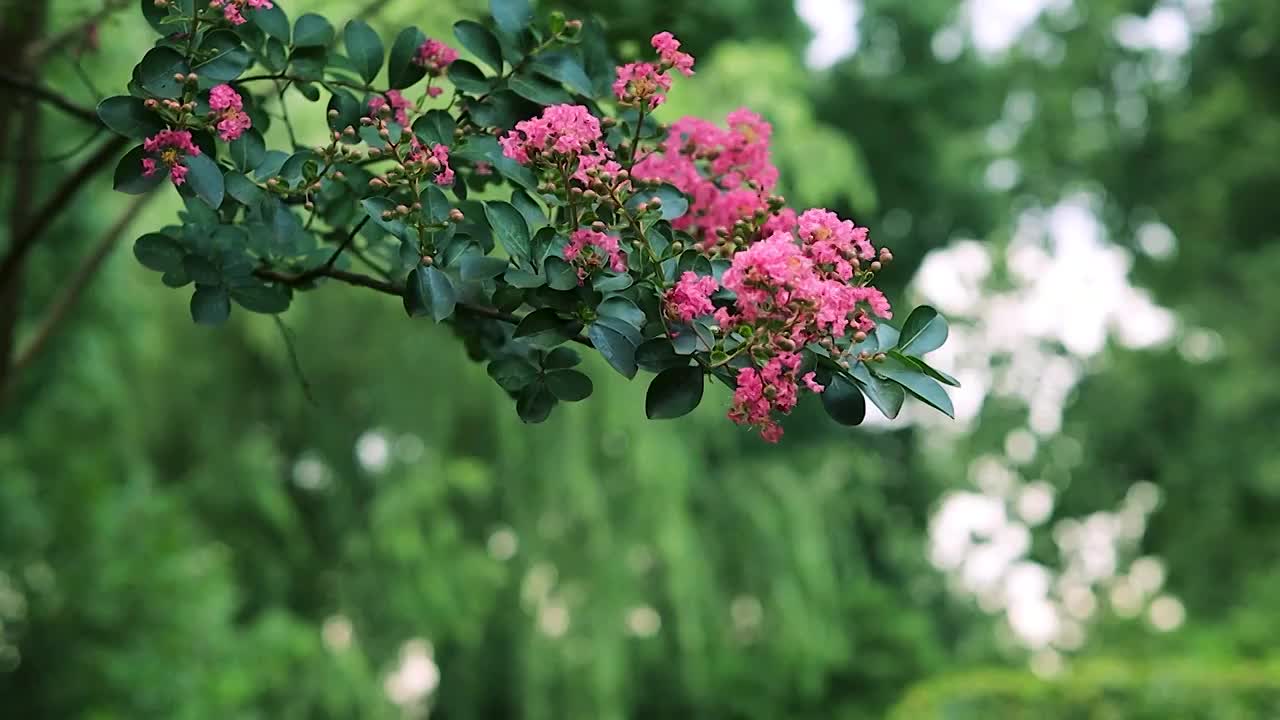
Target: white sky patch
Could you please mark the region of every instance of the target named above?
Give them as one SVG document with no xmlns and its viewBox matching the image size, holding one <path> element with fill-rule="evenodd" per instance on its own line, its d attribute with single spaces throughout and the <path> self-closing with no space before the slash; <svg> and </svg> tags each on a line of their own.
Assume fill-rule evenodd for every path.
<svg viewBox="0 0 1280 720">
<path fill-rule="evenodd" d="M 815 34 L 806 50 L 806 64 L 811 68 L 820 70 L 828 68 L 853 54 L 858 46 L 858 24 L 864 8 L 859 0 L 795 0 L 796 12 Z"/>
<path fill-rule="evenodd" d="M 1046 0 L 968 0 L 964 12 L 970 28 L 974 44 L 980 52 L 989 55 L 999 54 L 1008 49 L 1050 3 Z"/>
</svg>

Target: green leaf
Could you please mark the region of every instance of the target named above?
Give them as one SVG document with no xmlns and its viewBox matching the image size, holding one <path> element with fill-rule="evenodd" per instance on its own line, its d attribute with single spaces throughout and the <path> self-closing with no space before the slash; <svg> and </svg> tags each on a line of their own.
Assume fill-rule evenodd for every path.
<svg viewBox="0 0 1280 720">
<path fill-rule="evenodd" d="M 611 297 L 600 304 L 597 308 L 598 315 L 602 318 L 615 318 L 638 330 L 644 327 L 646 320 L 645 313 L 631 301 L 622 297 Z"/>
<path fill-rule="evenodd" d="M 251 180 L 243 174 L 229 170 L 224 177 L 224 182 L 227 194 L 239 202 L 250 207 L 255 207 L 265 196 L 265 192 Z"/>
<path fill-rule="evenodd" d="M 634 377 L 638 369 L 635 357 L 636 345 L 622 333 L 598 321 L 588 328 L 588 337 L 594 346 L 614 369 L 629 379 Z"/>
<path fill-rule="evenodd" d="M 265 144 L 262 134 L 255 129 L 250 129 L 229 144 L 230 156 L 236 167 L 245 172 L 250 172 L 259 166 L 265 158 Z"/>
<path fill-rule="evenodd" d="M 402 30 L 397 36 L 390 51 L 387 68 L 389 87 L 393 89 L 403 89 L 411 86 L 423 78 L 426 72 L 424 68 L 415 62 L 418 49 L 426 40 L 426 36 L 415 25 Z"/>
<path fill-rule="evenodd" d="M 672 368 L 687 366 L 689 362 L 689 357 L 677 354 L 670 340 L 664 337 L 657 337 L 646 341 L 637 348 L 635 356 L 636 361 L 640 368 L 656 373 Z"/>
<path fill-rule="evenodd" d="M 471 116 L 475 123 L 483 127 L 509 128 L 525 116 L 526 101 L 509 90 L 501 90 L 493 93 L 483 101 L 467 97 L 464 102 L 464 107 Z"/>
<path fill-rule="evenodd" d="M 196 283 L 211 286 L 221 285 L 222 281 L 222 274 L 219 268 L 208 259 L 198 254 L 191 253 L 184 256 L 183 266 L 186 274 Z"/>
<path fill-rule="evenodd" d="M 454 118 L 445 111 L 436 109 L 426 113 L 414 122 L 412 129 L 419 139 L 428 144 L 439 144 L 448 147 L 453 147 L 456 124 Z"/>
<path fill-rule="evenodd" d="M 141 139 L 151 136 L 164 129 L 165 125 L 155 113 L 145 107 L 144 99 L 127 96 L 114 96 L 102 100 L 97 107 L 97 114 L 101 121 L 113 132 L 128 138 Z"/>
<path fill-rule="evenodd" d="M 494 84 L 494 80 L 485 77 L 482 70 L 474 64 L 464 60 L 457 60 L 448 67 L 447 76 L 457 89 L 465 93 L 480 95 L 492 91 Z"/>
<path fill-rule="evenodd" d="M 888 356 L 883 362 L 871 363 L 870 368 L 873 374 L 893 381 L 902 386 L 913 395 L 952 418 L 955 417 L 952 402 L 943 387 L 936 381 L 921 371 L 896 357 Z"/>
<path fill-rule="evenodd" d="M 441 188 L 434 184 L 428 184 L 419 197 L 423 207 L 422 211 L 429 222 L 439 224 L 447 223 L 452 206 Z"/>
<path fill-rule="evenodd" d="M 512 205 L 518 209 L 525 218 L 528 225 L 535 230 L 539 230 L 548 224 L 548 219 L 541 206 L 526 192 L 520 187 L 512 191 L 511 200 Z M 540 254 L 534 251 L 533 256 L 535 260 L 540 258 Z"/>
<path fill-rule="evenodd" d="M 184 267 L 183 261 L 186 251 L 178 241 L 168 236 L 157 233 L 148 233 L 138 238 L 135 242 L 133 250 L 135 256 L 144 267 L 157 272 L 178 272 L 183 271 Z"/>
<path fill-rule="evenodd" d="M 402 239 L 408 236 L 408 230 L 403 219 L 397 216 L 387 219 L 383 219 L 382 214 L 387 211 L 394 211 L 395 203 L 390 199 L 383 197 L 370 197 L 361 201 L 362 206 L 373 222 L 394 236 Z"/>
<path fill-rule="evenodd" d="M 460 273 L 463 280 L 467 281 L 484 280 L 496 277 L 504 272 L 509 266 L 509 261 L 504 258 L 476 255 L 465 255 L 460 262 Z"/>
<path fill-rule="evenodd" d="M 487 369 L 488 374 L 501 387 L 509 392 L 516 392 L 532 383 L 538 376 L 538 370 L 529 362 L 523 358 L 513 355 L 505 355 L 490 362 Z"/>
<path fill-rule="evenodd" d="M 333 42 L 335 34 L 334 28 L 326 18 L 314 13 L 307 13 L 300 16 L 295 23 L 293 33 L 293 43 L 295 47 L 326 47 Z"/>
<path fill-rule="evenodd" d="M 548 418 L 557 401 L 545 384 L 541 382 L 536 382 L 522 389 L 517 399 L 517 412 L 522 421 L 532 424 L 541 423 Z"/>
<path fill-rule="evenodd" d="M 234 287 L 230 288 L 230 295 L 233 300 L 242 307 L 252 312 L 264 314 L 276 314 L 286 311 L 290 304 L 290 295 L 286 288 L 279 286 L 272 286 L 256 284 Z"/>
<path fill-rule="evenodd" d="M 915 308 L 902 326 L 897 346 L 903 354 L 919 356 L 941 347 L 947 339 L 949 330 L 946 320 L 933 308 L 927 305 Z"/>
<path fill-rule="evenodd" d="M 531 337 L 545 333 L 555 333 L 564 335 L 563 331 L 567 323 L 565 319 L 561 318 L 555 309 L 549 308 L 541 308 L 530 313 L 523 318 L 516 327 L 512 336 L 518 338 Z"/>
<path fill-rule="evenodd" d="M 892 419 L 897 417 L 905 400 L 906 393 L 903 387 L 892 381 L 872 375 L 864 363 L 859 362 L 850 369 L 850 373 L 855 379 L 863 394 L 874 403 L 887 418 Z"/>
<path fill-rule="evenodd" d="M 915 357 L 904 357 L 908 362 L 918 367 L 926 374 L 944 384 L 954 387 L 961 387 L 961 383 L 954 377 L 929 365 L 919 358 Z"/>
<path fill-rule="evenodd" d="M 548 388 L 559 400 L 571 402 L 581 401 L 590 396 L 593 390 L 593 384 L 588 376 L 576 370 L 560 370 L 546 374 L 545 381 Z"/>
<path fill-rule="evenodd" d="M 285 44 L 290 43 L 290 27 L 288 17 L 278 3 L 274 3 L 271 8 L 253 10 L 250 14 L 250 19 L 262 30 L 272 37 Z"/>
<path fill-rule="evenodd" d="M 523 215 L 510 203 L 502 201 L 492 201 L 484 203 L 484 209 L 495 238 L 519 266 L 531 266 L 530 241 L 530 231 Z"/>
<path fill-rule="evenodd" d="M 194 193 L 212 207 L 216 208 L 220 207 L 224 198 L 225 189 L 222 171 L 216 163 L 206 154 L 189 155 L 184 158 L 184 163 L 188 169 L 186 177 L 186 182 Z"/>
<path fill-rule="evenodd" d="M 562 83 L 574 92 L 589 97 L 593 96 L 594 92 L 592 84 L 581 63 L 573 54 L 567 51 L 560 50 L 542 53 L 535 58 L 531 66 L 532 71 Z"/>
<path fill-rule="evenodd" d="M 861 424 L 865 418 L 866 410 L 866 400 L 854 383 L 837 374 L 828 382 L 824 391 L 821 395 L 823 405 L 828 415 L 837 422 L 843 425 L 854 426 Z"/>
<path fill-rule="evenodd" d="M 546 284 L 546 280 L 544 276 L 540 274 L 536 274 L 514 267 L 507 269 L 503 277 L 508 284 L 516 288 L 527 289 L 542 287 Z"/>
<path fill-rule="evenodd" d="M 142 146 L 138 146 L 126 153 L 117 164 L 113 179 L 113 188 L 118 191 L 129 194 L 143 194 L 155 188 L 167 177 L 167 173 L 162 168 L 149 177 L 143 175 L 142 160 L 147 156 Z"/>
<path fill-rule="evenodd" d="M 570 290 L 578 287 L 578 279 L 577 270 L 566 261 L 558 257 L 553 256 L 546 259 L 544 270 L 548 285 L 554 290 Z"/>
<path fill-rule="evenodd" d="M 894 327 L 884 322 L 880 322 L 873 332 L 879 348 L 883 351 L 896 346 L 899 338 L 899 331 Z"/>
<path fill-rule="evenodd" d="M 542 365 L 544 370 L 566 369 L 576 366 L 581 363 L 581 356 L 575 351 L 567 347 L 557 347 L 549 352 L 543 360 Z"/>
<path fill-rule="evenodd" d="M 506 33 L 516 34 L 525 29 L 531 22 L 533 18 L 533 12 L 529 0 L 489 0 L 490 11 L 498 27 Z"/>
<path fill-rule="evenodd" d="M 594 289 L 602 293 L 618 292 L 631 287 L 634 281 L 631 275 L 627 273 L 614 275 L 606 274 L 597 277 L 593 282 Z"/>
<path fill-rule="evenodd" d="M 573 102 L 573 98 L 562 88 L 558 85 L 533 74 L 517 74 L 509 78 L 508 83 L 509 88 L 518 95 L 538 104 L 545 106 L 560 104 L 569 104 Z"/>
<path fill-rule="evenodd" d="M 439 322 L 451 316 L 455 309 L 457 296 L 455 288 L 447 275 L 435 267 L 419 266 L 411 270 L 407 279 L 403 305 L 410 317 L 429 315 Z"/>
<path fill-rule="evenodd" d="M 344 29 L 344 42 L 348 57 L 363 79 L 367 82 L 372 82 L 383 64 L 384 46 L 377 32 L 365 22 L 356 19 L 349 22 Z"/>
<path fill-rule="evenodd" d="M 297 48 L 290 54 L 289 63 L 293 74 L 305 81 L 322 81 L 325 69 L 328 63 L 328 50 L 326 46 L 311 46 Z M 297 83 L 296 87 L 310 100 L 314 101 L 319 98 L 319 91 L 313 88 L 311 92 L 306 92 L 307 83 Z"/>
<path fill-rule="evenodd" d="M 651 419 L 673 419 L 687 414 L 696 408 L 701 401 L 704 389 L 704 376 L 701 367 L 695 366 L 670 367 L 655 376 L 649 386 L 646 396 L 645 408 L 647 417 Z"/>
<path fill-rule="evenodd" d="M 183 84 L 174 79 L 175 74 L 184 74 L 190 71 L 185 58 L 175 50 L 169 47 L 161 46 L 150 49 L 135 69 L 135 78 L 141 87 L 156 98 L 179 98 L 183 92 Z"/>
<path fill-rule="evenodd" d="M 228 82 L 240 76 L 253 63 L 253 56 L 243 45 L 238 34 L 227 30 L 216 30 L 206 35 L 201 49 L 214 51 L 212 55 L 202 60 L 191 68 L 199 75 L 201 88 L 209 88 L 222 82 Z"/>
<path fill-rule="evenodd" d="M 636 194 L 627 203 L 628 208 L 634 211 L 641 202 L 647 202 L 656 197 L 661 200 L 661 218 L 668 221 L 680 218 L 688 211 L 689 203 L 685 195 L 672 185 L 664 183 L 657 188 L 643 191 Z M 708 272 L 702 274 L 711 274 L 708 268 Z"/>
<path fill-rule="evenodd" d="M 219 325 L 228 319 L 230 312 L 230 302 L 227 289 L 220 285 L 198 285 L 190 301 L 190 313 L 195 323 L 206 325 Z"/>
<path fill-rule="evenodd" d="M 472 53 L 482 62 L 501 74 L 503 70 L 502 50 L 498 40 L 491 31 L 476 22 L 468 20 L 462 20 L 454 24 L 453 33 L 463 47 Z"/>
</svg>

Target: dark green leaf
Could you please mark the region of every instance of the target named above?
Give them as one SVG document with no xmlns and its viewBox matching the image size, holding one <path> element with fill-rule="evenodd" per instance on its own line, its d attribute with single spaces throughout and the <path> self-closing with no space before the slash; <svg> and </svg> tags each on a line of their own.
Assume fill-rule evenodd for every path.
<svg viewBox="0 0 1280 720">
<path fill-rule="evenodd" d="M 159 272 L 175 272 L 184 270 L 183 259 L 186 253 L 180 243 L 172 238 L 158 233 L 149 233 L 138 238 L 135 242 L 133 250 L 136 258 L 144 267 Z"/>
<path fill-rule="evenodd" d="M 861 424 L 865 418 L 866 410 L 865 398 L 854 383 L 838 375 L 832 378 L 821 395 L 823 406 L 830 417 L 842 425 L 853 426 Z"/>
<path fill-rule="evenodd" d="M 265 197 L 265 192 L 245 175 L 232 171 L 228 171 L 224 178 L 226 192 L 237 201 L 247 206 L 253 207 Z"/>
<path fill-rule="evenodd" d="M 271 286 L 258 283 L 230 288 L 230 295 L 240 306 L 252 312 L 267 314 L 277 314 L 286 311 L 290 304 L 290 295 L 286 288 L 279 286 Z"/>
<path fill-rule="evenodd" d="M 463 92 L 479 95 L 489 92 L 494 86 L 493 80 L 485 77 L 482 71 L 476 65 L 464 60 L 457 60 L 448 67 L 447 74 L 449 79 L 457 89 Z"/>
<path fill-rule="evenodd" d="M 206 325 L 218 325 L 226 321 L 230 312 L 230 302 L 227 289 L 220 285 L 198 285 L 190 301 L 190 310 L 192 318 L 196 323 Z"/>
<path fill-rule="evenodd" d="M 593 384 L 588 376 L 576 370 L 559 370 L 547 374 L 545 380 L 548 388 L 559 400 L 573 402 L 583 400 L 590 396 L 593 390 Z"/>
<path fill-rule="evenodd" d="M 118 134 L 129 138 L 144 139 L 165 128 L 165 126 L 156 113 L 146 108 L 143 99 L 127 96 L 116 96 L 104 99 L 97 105 L 97 115 L 107 127 Z"/>
<path fill-rule="evenodd" d="M 529 0 L 490 0 L 490 11 L 498 27 L 505 32 L 515 34 L 525 29 L 533 19 L 533 12 Z"/>
<path fill-rule="evenodd" d="M 544 270 L 548 285 L 555 290 L 569 290 L 578 287 L 578 279 L 577 270 L 566 261 L 558 257 L 553 256 L 546 259 Z"/>
<path fill-rule="evenodd" d="M 548 219 L 541 206 L 523 189 L 518 188 L 512 192 L 511 201 L 512 205 L 518 209 L 525 218 L 528 225 L 535 230 L 542 228 L 548 224 Z M 532 256 L 536 259 L 540 259 L 539 254 L 535 252 Z"/>
<path fill-rule="evenodd" d="M 701 367 L 695 366 L 670 367 L 654 377 L 649 386 L 646 396 L 645 408 L 647 417 L 651 419 L 668 419 L 677 418 L 687 414 L 696 408 L 702 399 L 704 388 L 704 376 Z"/>
<path fill-rule="evenodd" d="M 532 74 L 517 74 L 509 78 L 508 85 L 513 92 L 531 101 L 544 106 L 560 104 L 568 104 L 573 102 L 573 98 L 557 84 L 544 79 L 540 76 Z"/>
<path fill-rule="evenodd" d="M 224 197 L 225 189 L 222 171 L 214 161 L 206 154 L 189 155 L 184 158 L 184 163 L 188 169 L 186 177 L 186 182 L 195 193 L 210 206 L 214 208 L 220 207 Z"/>
<path fill-rule="evenodd" d="M 470 281 L 490 279 L 503 273 L 509 266 L 509 261 L 504 258 L 476 255 L 465 255 L 460 262 L 460 273 L 463 280 Z"/>
<path fill-rule="evenodd" d="M 135 70 L 135 78 L 144 90 L 159 98 L 176 98 L 182 96 L 183 84 L 175 79 L 175 74 L 184 74 L 190 71 L 184 57 L 172 48 L 162 46 L 153 48 L 146 53 Z"/>
<path fill-rule="evenodd" d="M 376 224 L 397 238 L 405 238 L 408 234 L 407 228 L 403 219 L 397 216 L 387 219 L 383 218 L 383 212 L 394 211 L 395 203 L 386 197 L 371 197 L 363 200 L 361 204 L 365 211 Z"/>
<path fill-rule="evenodd" d="M 521 266 L 531 266 L 530 239 L 530 232 L 523 215 L 509 203 L 501 201 L 491 201 L 484 204 L 485 213 L 496 239 L 513 259 Z"/>
<path fill-rule="evenodd" d="M 409 27 L 404 29 L 397 35 L 390 52 L 387 67 L 389 87 L 393 89 L 402 89 L 412 86 L 425 76 L 425 69 L 415 62 L 418 49 L 427 39 L 418 27 Z"/>
<path fill-rule="evenodd" d="M 428 144 L 439 144 L 448 147 L 453 147 L 456 124 L 452 116 L 442 110 L 430 110 L 414 122 L 412 129 L 419 139 Z"/>
<path fill-rule="evenodd" d="M 130 194 L 142 194 L 151 190 L 158 186 L 168 175 L 162 167 L 149 177 L 143 175 L 142 160 L 147 156 L 142 147 L 138 146 L 127 153 L 121 158 L 116 167 L 113 179 L 113 187 L 118 191 Z"/>
<path fill-rule="evenodd" d="M 524 388 L 520 393 L 517 399 L 517 411 L 522 421 L 532 424 L 541 423 L 548 418 L 557 401 L 545 384 L 541 382 L 536 382 Z"/>
<path fill-rule="evenodd" d="M 206 56 L 191 68 L 200 77 L 200 87 L 208 88 L 223 82 L 228 82 L 240 76 L 253 62 L 252 54 L 244 47 L 237 33 L 226 30 L 215 30 L 206 36 L 202 45 L 202 51 L 212 51 L 211 55 Z"/>
<path fill-rule="evenodd" d="M 873 331 L 880 350 L 885 351 L 896 346 L 899 338 L 899 331 L 888 323 L 882 322 L 877 325 L 875 330 Z"/>
<path fill-rule="evenodd" d="M 333 42 L 335 33 L 334 29 L 327 19 L 317 14 L 307 13 L 299 17 L 295 23 L 293 33 L 293 43 L 295 47 L 326 47 Z"/>
<path fill-rule="evenodd" d="M 941 385 L 936 381 L 918 369 L 890 355 L 882 362 L 871 363 L 870 368 L 873 374 L 891 380 L 904 387 L 915 396 L 950 417 L 954 418 L 954 410 L 951 400 Z"/>
<path fill-rule="evenodd" d="M 290 27 L 288 17 L 278 3 L 273 3 L 272 8 L 256 9 L 250 12 L 250 19 L 261 29 L 269 35 L 287 45 L 290 40 Z"/>
<path fill-rule="evenodd" d="M 629 379 L 634 377 L 637 371 L 635 356 L 636 345 L 622 333 L 598 321 L 588 328 L 588 336 L 594 346 L 614 369 Z"/>
<path fill-rule="evenodd" d="M 326 118 L 331 131 L 342 132 L 348 127 L 357 128 L 361 127 L 360 118 L 365 112 L 365 107 L 363 103 L 350 93 L 341 89 L 336 89 L 331 96 L 327 106 L 329 112 L 336 111 L 336 116 Z"/>
<path fill-rule="evenodd" d="M 602 318 L 615 318 L 639 330 L 644 327 L 646 320 L 644 312 L 632 302 L 622 297 L 611 297 L 598 306 L 597 313 Z"/>
<path fill-rule="evenodd" d="M 452 316 L 456 305 L 456 292 L 449 277 L 437 268 L 428 266 L 420 266 L 411 270 L 407 279 L 403 305 L 411 318 L 429 314 L 438 322 Z"/>
<path fill-rule="evenodd" d="M 546 284 L 546 280 L 544 276 L 540 274 L 535 274 L 528 271 L 513 267 L 510 267 L 504 274 L 504 280 L 510 285 L 517 288 L 528 289 L 541 287 Z"/>
<path fill-rule="evenodd" d="M 947 339 L 949 330 L 945 319 L 933 308 L 927 305 L 915 308 L 904 323 L 896 346 L 903 354 L 919 356 L 941 347 Z"/>
<path fill-rule="evenodd" d="M 567 323 L 553 308 L 542 308 L 532 312 L 524 317 L 515 328 L 513 336 L 518 338 L 525 337 L 530 337 L 548 332 L 561 333 Z"/>
<path fill-rule="evenodd" d="M 453 33 L 463 47 L 476 56 L 479 60 L 492 68 L 500 74 L 503 70 L 502 51 L 499 42 L 492 32 L 479 23 L 468 20 L 463 20 L 454 24 Z"/>
<path fill-rule="evenodd" d="M 618 292 L 630 288 L 633 284 L 633 279 L 630 274 L 624 273 L 623 274 L 611 275 L 605 274 L 598 277 L 593 281 L 593 288 L 602 293 Z"/>
<path fill-rule="evenodd" d="M 344 30 L 344 42 L 348 57 L 365 82 L 372 82 L 383 64 L 384 48 L 380 36 L 366 23 L 357 19 L 349 21 Z"/>
<path fill-rule="evenodd" d="M 542 367 L 546 370 L 565 369 L 577 366 L 581 361 L 581 356 L 575 351 L 567 347 L 557 347 L 549 352 L 543 360 Z"/>
<path fill-rule="evenodd" d="M 229 144 L 230 156 L 234 164 L 244 172 L 250 172 L 259 166 L 265 158 L 265 143 L 261 134 L 256 129 L 250 129 Z"/>
<path fill-rule="evenodd" d="M 629 208 L 633 210 L 642 202 L 648 202 L 657 197 L 661 202 L 661 218 L 668 221 L 680 218 L 688 211 L 689 203 L 685 195 L 672 185 L 665 183 L 656 188 L 637 193 L 627 204 Z M 708 262 L 708 271 L 700 274 L 711 274 Z"/>
<path fill-rule="evenodd" d="M 537 56 L 531 66 L 533 71 L 562 83 L 576 93 L 590 97 L 594 94 L 592 84 L 583 67 L 581 62 L 569 51 L 560 50 L 543 53 Z"/>
<path fill-rule="evenodd" d="M 485 127 L 510 128 L 525 115 L 526 103 L 516 94 L 508 90 L 501 90 L 493 93 L 483 101 L 467 97 L 464 102 L 464 106 L 476 124 Z"/>
<path fill-rule="evenodd" d="M 903 387 L 890 380 L 883 379 L 870 373 L 865 363 L 859 362 L 852 366 L 850 373 L 855 379 L 865 396 L 873 402 L 887 418 L 892 419 L 897 417 L 905 400 L 906 393 Z"/>
<path fill-rule="evenodd" d="M 671 368 L 687 366 L 690 360 L 686 355 L 680 355 L 676 353 L 670 340 L 665 337 L 657 337 L 646 341 L 637 348 L 635 356 L 639 367 L 655 373 Z"/>
<path fill-rule="evenodd" d="M 184 271 L 190 279 L 198 284 L 213 286 L 222 284 L 222 272 L 208 259 L 198 254 L 186 254 L 183 263 Z"/>
<path fill-rule="evenodd" d="M 326 46 L 310 46 L 295 49 L 290 55 L 289 64 L 293 74 L 305 81 L 321 81 L 328 62 L 328 50 Z M 319 98 L 318 89 L 310 93 L 303 94 L 313 101 Z M 300 91 L 306 83 L 296 83 Z"/>
<path fill-rule="evenodd" d="M 432 223 L 441 224 L 447 223 L 452 206 L 440 187 L 434 184 L 428 184 L 421 194 L 420 201 L 423 207 L 422 211 L 427 220 Z"/>
<path fill-rule="evenodd" d="M 500 387 L 510 392 L 516 392 L 533 382 L 538 377 L 538 370 L 533 365 L 523 358 L 513 355 L 505 355 L 490 362 L 487 371 L 491 378 L 495 380 Z"/>
</svg>

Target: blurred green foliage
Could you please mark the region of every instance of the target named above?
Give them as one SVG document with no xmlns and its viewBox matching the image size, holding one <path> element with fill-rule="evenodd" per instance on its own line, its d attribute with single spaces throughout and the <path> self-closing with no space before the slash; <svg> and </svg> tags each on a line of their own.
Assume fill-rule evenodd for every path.
<svg viewBox="0 0 1280 720">
<path fill-rule="evenodd" d="M 1031 31 L 1049 39 L 1052 63 L 1026 42 L 991 60 L 968 48 L 947 62 L 934 55 L 934 35 L 959 17 L 955 2 L 867 0 L 857 54 L 822 73 L 802 69 L 806 32 L 786 3 L 765 0 L 701 3 L 687 13 L 673 3 L 578 0 L 566 6 L 608 17 L 623 57 L 657 29 L 672 28 L 700 56 L 699 75 L 668 109 L 720 116 L 739 94 L 776 122 L 784 189 L 794 205 L 827 204 L 869 226 L 895 253 L 896 300 L 926 252 L 958 237 L 982 238 L 999 253 L 1020 210 L 1082 188 L 1097 193 L 1112 241 L 1140 250 L 1138 228 L 1158 219 L 1177 235 L 1176 252 L 1165 260 L 1136 251 L 1132 277 L 1199 334 L 1146 351 L 1109 347 L 1069 401 L 1059 441 L 1075 447 L 1071 464 L 1046 451 L 1021 471 L 1056 487 L 1055 519 L 1111 508 L 1137 479 L 1164 490 L 1140 549 L 1166 560 L 1169 587 L 1187 606 L 1187 625 L 1170 635 L 1105 616 L 1064 678 L 1043 684 L 1021 668 L 968 675 L 972 667 L 1024 665 L 969 599 L 952 594 L 924 555 L 929 514 L 944 490 L 968 487 L 966 468 L 1026 421 L 1018 400 L 990 397 L 969 434 L 943 444 L 910 426 L 881 431 L 831 429 L 813 408 L 800 408 L 782 448 L 768 448 L 725 423 L 712 396 L 695 415 L 670 424 L 644 421 L 640 386 L 597 381 L 597 399 L 533 428 L 520 425 L 500 391 L 443 331 L 396 318 L 394 301 L 325 291 L 284 317 L 315 404 L 308 402 L 278 329 L 268 318 L 242 318 L 214 333 L 190 326 L 184 302 L 118 251 L 45 356 L 11 393 L 0 423 L 0 715 L 25 718 L 399 717 L 383 688 L 410 637 L 429 640 L 441 677 L 429 704 L 437 717 L 591 717 L 882 718 L 913 684 L 944 674 L 908 695 L 894 717 L 1266 718 L 1276 714 L 1274 650 L 1280 638 L 1276 513 L 1280 508 L 1276 305 L 1279 145 L 1280 7 L 1260 0 L 1220 0 L 1167 81 L 1153 52 L 1119 47 L 1112 32 L 1117 17 L 1151 12 L 1150 0 L 1098 0 L 1046 15 Z M 23 334 L 60 287 L 66 259 L 82 254 L 121 207 L 100 177 L 31 263 Z M 148 29 L 132 14 L 106 26 L 92 79 L 102 89 L 120 83 Z M 413 21 L 434 37 L 479 3 L 389 4 L 374 21 L 381 31 Z M 986 136 L 1017 92 L 1034 95 L 1034 112 L 1012 146 L 995 151 Z M 87 104 L 92 98 L 64 58 L 50 62 L 48 82 Z M 48 113 L 46 151 L 67 151 L 79 137 L 75 121 Z M 1021 170 L 1013 188 L 991 189 L 983 174 L 998 157 L 1013 157 Z M 817 135 L 843 138 L 836 159 L 805 163 L 801 148 Z M 1046 529 L 1038 530 L 1032 555 L 1050 565 L 1056 558 Z M 88 6 L 56 2 L 57 27 L 70 26 Z M 334 13 L 338 3 L 315 1 L 305 7 Z M 157 202 L 150 220 L 173 213 Z"/>
</svg>

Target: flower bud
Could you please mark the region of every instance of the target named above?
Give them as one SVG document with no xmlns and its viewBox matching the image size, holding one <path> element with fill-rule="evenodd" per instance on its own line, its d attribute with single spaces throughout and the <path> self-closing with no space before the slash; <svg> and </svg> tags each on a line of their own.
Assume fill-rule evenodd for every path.
<svg viewBox="0 0 1280 720">
<path fill-rule="evenodd" d="M 372 188 L 379 188 L 386 187 L 387 185 L 386 181 L 378 177 L 374 177 L 369 180 L 369 186 Z"/>
<path fill-rule="evenodd" d="M 421 264 L 425 266 L 432 266 L 434 261 L 432 256 L 428 255 L 423 255 L 421 258 Z"/>
<path fill-rule="evenodd" d="M 465 220 L 465 216 L 463 212 L 457 208 L 452 208 L 449 213 L 449 218 L 452 222 L 456 223 L 460 223 Z"/>
<path fill-rule="evenodd" d="M 441 163 L 436 158 L 432 157 L 427 159 L 423 163 L 424 167 L 430 172 L 438 172 L 441 167 Z"/>
<path fill-rule="evenodd" d="M 878 261 L 873 261 L 870 265 L 870 270 L 873 272 L 878 272 L 882 270 L 882 263 Z"/>
<path fill-rule="evenodd" d="M 607 227 L 605 223 L 599 220 L 597 220 L 592 222 L 591 226 L 590 226 L 593 231 L 602 233 L 606 231 Z"/>
<path fill-rule="evenodd" d="M 157 99 L 149 98 L 144 101 L 144 106 L 149 109 L 155 109 L 158 105 Z"/>
<path fill-rule="evenodd" d="M 868 336 L 866 332 L 860 330 L 855 333 L 853 337 L 855 342 L 860 343 L 865 342 Z"/>
<path fill-rule="evenodd" d="M 885 353 L 881 352 L 877 352 L 872 358 L 877 362 L 883 362 L 887 357 Z"/>
<path fill-rule="evenodd" d="M 271 189 L 275 189 L 280 185 L 278 178 L 272 177 L 266 181 L 266 185 Z"/>
<path fill-rule="evenodd" d="M 381 212 L 381 219 L 385 221 L 392 221 L 395 217 L 395 213 L 391 210 L 386 210 Z"/>
<path fill-rule="evenodd" d="M 187 77 L 182 73 L 175 73 L 173 77 L 175 81 L 180 83 L 184 83 Z"/>
<path fill-rule="evenodd" d="M 314 210 L 315 206 L 313 201 L 307 200 L 304 204 L 304 208 L 309 211 Z"/>
<path fill-rule="evenodd" d="M 390 139 L 390 132 L 386 127 L 382 127 L 378 132 L 379 136 L 384 139 Z"/>
<path fill-rule="evenodd" d="M 662 205 L 662 201 L 660 197 L 654 195 L 648 202 L 649 206 L 654 209 L 659 209 Z"/>
<path fill-rule="evenodd" d="M 186 75 L 186 82 L 193 85 L 197 83 L 199 79 L 197 73 L 191 72 Z"/>
<path fill-rule="evenodd" d="M 368 155 L 371 159 L 380 157 L 382 153 L 381 149 L 374 147 L 368 148 Z"/>
<path fill-rule="evenodd" d="M 672 251 L 676 254 L 682 253 L 684 249 L 684 245 L 681 241 L 677 241 L 673 242 L 671 246 Z"/>
<path fill-rule="evenodd" d="M 335 171 L 332 175 L 332 179 L 339 181 L 345 180 L 345 174 L 341 171 Z"/>
<path fill-rule="evenodd" d="M 339 115 L 338 109 L 330 109 L 327 113 L 327 117 L 331 119 L 336 119 Z"/>
<path fill-rule="evenodd" d="M 645 202 L 640 202 L 636 207 L 637 213 L 642 214 L 646 213 L 649 209 L 649 203 Z"/>
<path fill-rule="evenodd" d="M 409 214 L 410 210 L 405 204 L 400 204 L 395 207 L 395 213 L 401 216 L 405 216 Z"/>
<path fill-rule="evenodd" d="M 577 19 L 571 19 L 566 22 L 565 27 L 570 30 L 575 32 L 581 30 L 583 24 L 581 20 Z"/>
</svg>

